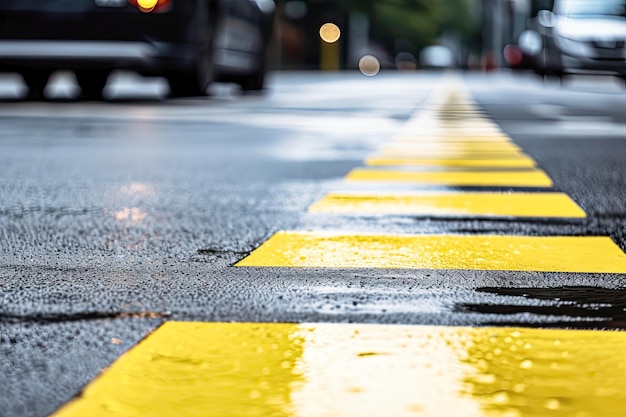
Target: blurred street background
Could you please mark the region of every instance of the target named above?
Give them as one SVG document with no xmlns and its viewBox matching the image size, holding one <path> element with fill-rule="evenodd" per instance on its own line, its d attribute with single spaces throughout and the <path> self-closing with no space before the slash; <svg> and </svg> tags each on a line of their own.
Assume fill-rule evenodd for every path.
<svg viewBox="0 0 626 417">
<path fill-rule="evenodd" d="M 212 82 L 206 96 L 171 96 L 167 77 L 143 77 L 130 70 L 113 71 L 99 99 L 82 97 L 75 73 L 55 71 L 40 97 L 32 98 L 18 73 L 0 74 L 0 417 L 87 416 L 425 416 L 448 417 L 623 416 L 626 330 L 626 92 L 621 74 L 570 74 L 540 71 L 543 29 L 557 27 L 552 3 L 534 0 L 277 0 L 267 72 L 262 92 L 231 82 Z M 626 39 L 593 40 L 596 50 L 613 54 L 626 49 Z"/>
<path fill-rule="evenodd" d="M 516 44 L 520 34 L 531 26 L 539 10 L 552 9 L 554 0 L 451 0 L 446 2 L 423 0 L 396 1 L 392 0 L 279 0 L 277 4 L 276 37 L 272 61 L 277 69 L 356 69 L 361 58 L 366 55 L 373 55 L 379 60 L 383 68 L 405 70 L 433 66 L 452 66 L 465 69 L 490 69 L 509 65 L 504 56 L 505 45 Z M 323 24 L 328 22 L 336 24 L 343 31 L 339 44 L 320 42 L 317 31 Z M 439 47 L 432 52 L 435 56 L 428 57 L 429 47 Z"/>
</svg>

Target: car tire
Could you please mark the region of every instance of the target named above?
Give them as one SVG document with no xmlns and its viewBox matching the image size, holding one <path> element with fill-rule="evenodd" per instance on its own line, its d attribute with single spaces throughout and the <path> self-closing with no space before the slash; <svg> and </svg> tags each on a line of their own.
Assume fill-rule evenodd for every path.
<svg viewBox="0 0 626 417">
<path fill-rule="evenodd" d="M 207 89 L 210 82 L 204 79 L 206 77 L 200 69 L 196 69 L 188 71 L 173 71 L 167 74 L 166 76 L 170 89 L 170 97 L 190 97 L 207 96 Z M 205 58 L 198 58 L 201 60 Z"/>
<path fill-rule="evenodd" d="M 176 69 L 166 74 L 165 76 L 169 84 L 171 97 L 191 97 L 206 96 L 208 87 L 214 78 L 213 62 L 212 58 L 213 46 L 213 36 L 215 24 L 212 18 L 213 14 L 203 13 L 207 17 L 202 21 L 197 23 L 198 27 L 197 32 L 197 46 L 195 55 L 190 66 L 186 68 Z"/>
<path fill-rule="evenodd" d="M 37 100 L 41 99 L 45 99 L 45 89 L 47 85 L 51 72 L 44 70 L 28 70 L 21 73 L 24 82 L 28 88 L 27 99 L 33 99 Z"/>
<path fill-rule="evenodd" d="M 239 85 L 241 89 L 244 94 L 249 93 L 258 93 L 264 90 L 265 86 L 266 76 L 266 65 L 267 57 L 266 59 L 267 52 L 265 49 L 262 54 L 259 55 L 259 62 L 258 69 L 253 73 L 251 75 L 243 76 L 234 81 Z"/>
<path fill-rule="evenodd" d="M 263 90 L 265 86 L 265 70 L 261 69 L 260 71 L 250 76 L 242 78 L 238 83 L 244 93 L 248 93 L 259 92 Z"/>
<path fill-rule="evenodd" d="M 83 70 L 75 72 L 77 82 L 81 89 L 81 98 L 89 100 L 99 100 L 103 99 L 103 91 L 108 79 L 109 74 L 108 71 L 92 70 Z"/>
</svg>

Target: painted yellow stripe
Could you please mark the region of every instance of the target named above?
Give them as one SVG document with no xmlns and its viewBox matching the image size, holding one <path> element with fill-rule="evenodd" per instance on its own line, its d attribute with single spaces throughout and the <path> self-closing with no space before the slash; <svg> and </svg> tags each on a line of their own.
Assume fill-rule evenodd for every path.
<svg viewBox="0 0 626 417">
<path fill-rule="evenodd" d="M 550 330 L 514 328 L 478 328 L 344 324 L 190 323 L 168 322 L 120 359 L 85 389 L 82 395 L 58 411 L 53 417 L 157 417 L 174 416 L 197 417 L 298 417 L 321 416 L 365 417 L 393 416 L 466 417 L 521 416 L 585 416 L 620 417 L 624 415 L 626 368 L 626 332 Z"/>
<path fill-rule="evenodd" d="M 436 115 L 443 118 L 445 120 L 449 120 L 451 117 L 453 121 L 458 118 L 465 119 L 474 119 L 483 120 L 487 119 L 484 113 L 479 112 L 472 106 L 468 106 L 464 108 L 460 108 L 450 107 L 447 104 L 445 107 L 438 109 Z"/>
<path fill-rule="evenodd" d="M 438 158 L 443 159 L 468 159 L 472 158 L 479 159 L 507 159 L 527 157 L 522 151 L 514 149 L 508 150 L 487 149 L 483 150 L 478 149 L 474 150 L 470 149 L 464 149 L 460 147 L 457 149 L 414 149 L 409 148 L 399 149 L 383 149 L 371 157 L 388 158 L 423 158 L 434 159 Z"/>
<path fill-rule="evenodd" d="M 417 133 L 421 134 L 430 133 L 444 133 L 448 132 L 458 134 L 468 133 L 492 135 L 504 135 L 503 131 L 496 127 L 484 125 L 486 126 L 466 124 L 445 125 L 439 124 L 430 127 L 427 122 L 425 123 L 420 121 L 416 123 L 407 123 L 402 127 L 404 132 L 410 133 Z"/>
<path fill-rule="evenodd" d="M 423 193 L 384 195 L 366 194 L 340 194 L 332 193 L 327 195 L 309 208 L 309 212 L 338 213 L 426 215 L 439 216 L 482 216 L 493 217 L 497 216 L 512 217 L 558 217 L 581 218 L 586 217 L 585 213 L 568 195 L 561 193 L 503 193 L 469 192 L 467 193 Z"/>
<path fill-rule="evenodd" d="M 451 142 L 460 142 L 464 143 L 476 141 L 477 142 L 488 142 L 511 143 L 510 138 L 502 135 L 488 135 L 480 133 L 473 134 L 465 133 L 454 134 L 450 133 L 442 132 L 440 133 L 416 133 L 412 135 L 403 134 L 399 136 L 394 140 L 396 143 L 417 142 L 436 142 L 440 143 Z"/>
<path fill-rule="evenodd" d="M 609 237 L 558 237 L 467 235 L 388 235 L 311 232 L 278 232 L 235 266 L 266 267 L 316 268 L 384 268 L 466 270 L 483 270 L 600 273 L 626 273 L 626 256 Z"/>
<path fill-rule="evenodd" d="M 438 114 L 434 114 L 426 114 L 409 119 L 404 125 L 408 127 L 419 127 L 427 129 L 443 129 L 447 128 L 456 129 L 477 129 L 499 131 L 501 130 L 499 126 L 489 119 L 481 117 L 469 117 L 443 118 Z"/>
<path fill-rule="evenodd" d="M 437 114 L 433 115 L 432 114 L 421 117 L 420 116 L 408 120 L 404 125 L 404 127 L 411 128 L 415 128 L 428 130 L 445 129 L 454 129 L 458 130 L 467 129 L 471 129 L 489 131 L 501 131 L 500 127 L 487 118 L 475 118 L 477 117 L 447 119 L 439 117 Z"/>
<path fill-rule="evenodd" d="M 404 127 L 409 128 L 416 128 L 428 130 L 446 129 L 457 130 L 471 130 L 496 131 L 501 132 L 501 129 L 490 120 L 479 118 L 461 118 L 449 119 L 441 118 L 437 115 L 427 117 L 420 117 L 413 119 L 411 119 L 405 123 Z"/>
<path fill-rule="evenodd" d="M 410 117 L 406 124 L 428 123 L 432 126 L 437 126 L 449 124 L 461 124 L 465 126 L 477 126 L 495 128 L 499 128 L 499 125 L 489 118 L 483 115 L 476 114 L 468 115 L 460 115 L 460 117 L 444 117 L 446 114 L 439 111 L 425 111 L 423 112 L 419 112 Z"/>
<path fill-rule="evenodd" d="M 448 142 L 444 143 L 432 142 L 411 142 L 397 143 L 391 142 L 380 147 L 379 151 L 384 154 L 397 154 L 421 152 L 456 152 L 479 153 L 489 154 L 492 153 L 507 153 L 522 152 L 522 149 L 512 143 L 500 142 L 480 142 L 460 143 Z"/>
<path fill-rule="evenodd" d="M 381 170 L 357 168 L 351 171 L 346 177 L 347 181 L 397 182 L 429 185 L 462 186 L 525 187 L 552 187 L 554 182 L 541 170 L 515 171 L 462 171 L 424 172 Z"/>
<path fill-rule="evenodd" d="M 487 118 L 485 114 L 477 110 L 472 106 L 468 106 L 464 108 L 453 108 L 446 106 L 437 110 L 437 116 L 444 116 L 444 119 L 448 117 L 475 119 L 486 120 Z"/>
<path fill-rule="evenodd" d="M 525 156 L 520 156 L 516 157 L 509 157 L 505 159 L 501 159 L 489 158 L 485 159 L 469 158 L 465 159 L 459 158 L 450 158 L 446 159 L 432 158 L 401 158 L 379 157 L 370 157 L 365 160 L 365 165 L 372 166 L 404 166 L 408 165 L 423 166 L 467 167 L 524 168 L 531 168 L 536 165 L 535 161 L 529 157 Z"/>
</svg>

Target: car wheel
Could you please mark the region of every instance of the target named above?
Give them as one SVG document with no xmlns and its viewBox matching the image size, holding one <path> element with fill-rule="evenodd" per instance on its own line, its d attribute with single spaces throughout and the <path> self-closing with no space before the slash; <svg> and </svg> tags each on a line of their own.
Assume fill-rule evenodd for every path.
<svg viewBox="0 0 626 417">
<path fill-rule="evenodd" d="M 29 90 L 27 97 L 29 99 L 45 99 L 45 88 L 47 85 L 50 75 L 50 71 L 38 70 L 29 70 L 21 73 L 25 83 Z"/>
<path fill-rule="evenodd" d="M 197 32 L 198 39 L 196 52 L 191 65 L 189 68 L 174 70 L 165 75 L 170 87 L 170 96 L 175 97 L 185 97 L 206 96 L 208 86 L 213 80 L 214 76 L 212 56 L 213 30 L 214 23 L 207 19 L 203 22 L 198 24 L 199 28 Z"/>
<path fill-rule="evenodd" d="M 546 68 L 549 72 L 558 76 L 562 75 L 564 71 L 561 54 L 559 50 L 555 47 L 553 48 L 546 48 Z"/>
<path fill-rule="evenodd" d="M 239 84 L 243 93 L 251 93 L 258 92 L 262 91 L 265 87 L 266 71 L 266 56 L 267 52 L 264 47 L 263 53 L 258 57 L 259 61 L 258 70 L 251 75 L 245 76 L 235 80 L 236 83 Z"/>
<path fill-rule="evenodd" d="M 175 97 L 188 97 L 205 96 L 210 81 L 205 80 L 205 76 L 203 71 L 199 69 L 195 69 L 190 71 L 175 71 L 171 72 L 166 76 L 170 89 L 170 96 Z"/>
<path fill-rule="evenodd" d="M 244 93 L 249 92 L 258 92 L 263 90 L 265 85 L 265 70 L 263 69 L 258 72 L 248 77 L 243 78 L 239 82 L 240 87 Z"/>
<path fill-rule="evenodd" d="M 81 98 L 92 100 L 99 100 L 103 99 L 103 90 L 106 85 L 109 74 L 108 71 L 90 70 L 83 71 L 76 71 L 75 74 L 77 82 L 81 89 Z"/>
</svg>

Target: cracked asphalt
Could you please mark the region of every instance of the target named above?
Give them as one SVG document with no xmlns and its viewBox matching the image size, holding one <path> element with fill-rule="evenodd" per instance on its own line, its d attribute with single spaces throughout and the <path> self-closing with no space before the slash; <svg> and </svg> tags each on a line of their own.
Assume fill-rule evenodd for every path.
<svg viewBox="0 0 626 417">
<path fill-rule="evenodd" d="M 207 99 L 163 100 L 161 81 L 139 80 L 122 74 L 111 83 L 108 102 L 75 102 L 64 95 L 68 89 L 61 78 L 53 88 L 54 98 L 46 102 L 21 102 L 15 78 L 0 79 L 0 417 L 48 416 L 115 360 L 165 320 L 260 322 L 327 322 L 624 329 L 624 275 L 489 271 L 244 268 L 231 267 L 279 230 L 347 230 L 361 233 L 436 234 L 506 234 L 530 236 L 610 236 L 621 249 L 626 251 L 626 90 L 610 78 L 575 78 L 560 87 L 524 74 L 466 74 L 462 76 L 477 105 L 554 179 L 555 189 L 569 195 L 589 216 L 581 220 L 517 219 L 479 220 L 468 217 L 363 216 L 308 213 L 307 208 L 329 191 L 344 189 L 343 177 L 381 144 L 390 140 L 423 104 L 442 75 L 435 73 L 385 73 L 369 79 L 355 73 L 275 73 L 265 96 L 241 96 L 229 86 L 217 86 Z"/>
</svg>

